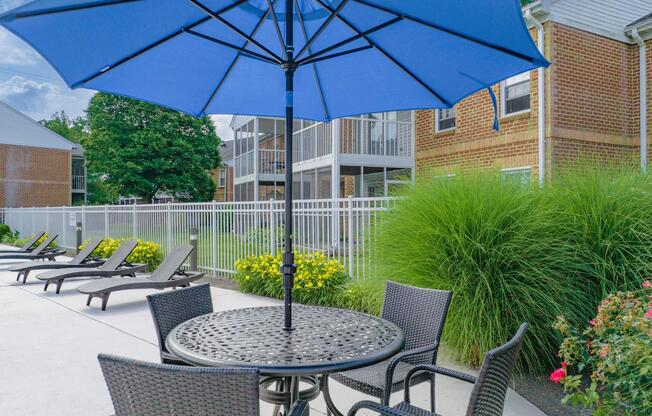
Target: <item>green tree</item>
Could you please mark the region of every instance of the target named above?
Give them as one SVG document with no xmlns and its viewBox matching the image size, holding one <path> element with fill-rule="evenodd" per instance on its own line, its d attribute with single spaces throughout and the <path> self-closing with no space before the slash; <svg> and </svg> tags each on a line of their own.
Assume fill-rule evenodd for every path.
<svg viewBox="0 0 652 416">
<path fill-rule="evenodd" d="M 71 118 L 63 111 L 53 114 L 51 118 L 47 120 L 41 120 L 40 123 L 44 126 L 65 138 L 76 143 L 80 143 L 89 135 L 87 123 L 86 119 L 82 117 Z"/>
<path fill-rule="evenodd" d="M 85 147 L 87 160 L 92 171 L 104 173 L 105 183 L 122 195 L 140 197 L 148 202 L 158 192 L 165 192 L 180 200 L 203 201 L 212 199 L 216 187 L 209 172 L 219 165 L 219 141 L 212 122 L 208 117 L 196 118 L 171 110 L 136 100 L 102 93 L 98 93 L 91 99 L 87 111 L 88 123 L 92 134 L 81 143 Z"/>
</svg>

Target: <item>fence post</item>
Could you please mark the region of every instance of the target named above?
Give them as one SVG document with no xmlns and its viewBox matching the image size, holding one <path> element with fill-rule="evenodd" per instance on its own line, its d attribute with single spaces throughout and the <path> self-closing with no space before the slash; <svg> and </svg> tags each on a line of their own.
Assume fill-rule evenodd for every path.
<svg viewBox="0 0 652 416">
<path fill-rule="evenodd" d="M 32 233 L 33 234 L 36 232 L 35 227 L 35 207 L 32 207 L 31 211 L 31 215 Z"/>
<path fill-rule="evenodd" d="M 354 263 L 353 254 L 353 198 L 350 194 L 348 197 L 348 254 L 349 272 L 349 276 L 353 279 L 353 267 Z"/>
<path fill-rule="evenodd" d="M 167 252 L 170 253 L 172 249 L 172 229 L 173 231 L 172 222 L 172 218 L 171 203 L 167 201 L 166 208 L 166 236 Z"/>
<path fill-rule="evenodd" d="M 49 208 L 47 205 L 45 209 L 46 225 L 46 230 L 50 231 L 49 230 Z"/>
<path fill-rule="evenodd" d="M 104 206 L 104 237 L 108 237 L 109 233 L 109 213 L 108 206 L 106 203 Z"/>
<path fill-rule="evenodd" d="M 134 201 L 133 207 L 132 218 L 132 235 L 134 239 L 137 239 L 137 205 Z"/>
<path fill-rule="evenodd" d="M 81 222 L 85 228 L 86 222 L 86 212 L 85 207 L 86 206 L 82 205 L 81 210 Z M 82 239 L 83 237 L 83 227 L 82 229 Z M 77 248 L 79 246 L 78 244 Z"/>
<path fill-rule="evenodd" d="M 62 205 L 62 239 L 63 245 L 67 244 L 66 239 L 67 220 L 66 215 L 66 207 Z"/>
<path fill-rule="evenodd" d="M 270 227 L 270 252 L 272 256 L 276 256 L 276 226 L 275 222 L 274 203 L 273 197 L 270 201 L 270 222 L 269 220 Z"/>
<path fill-rule="evenodd" d="M 218 267 L 217 262 L 217 250 L 218 252 L 217 241 L 218 226 L 217 217 L 217 205 L 216 201 L 212 201 L 211 206 L 211 219 L 212 223 L 211 232 L 211 237 L 212 241 L 211 248 L 212 259 L 213 269 L 214 275 L 217 276 L 217 271 Z"/>
<path fill-rule="evenodd" d="M 75 231 L 76 229 L 76 238 L 75 253 L 78 254 L 80 249 L 78 248 L 81 246 L 82 242 L 82 234 L 83 230 L 82 226 L 83 222 L 77 221 Z"/>
<path fill-rule="evenodd" d="M 190 257 L 190 271 L 198 271 L 198 230 L 195 226 L 190 231 L 190 244 L 193 248 Z"/>
</svg>

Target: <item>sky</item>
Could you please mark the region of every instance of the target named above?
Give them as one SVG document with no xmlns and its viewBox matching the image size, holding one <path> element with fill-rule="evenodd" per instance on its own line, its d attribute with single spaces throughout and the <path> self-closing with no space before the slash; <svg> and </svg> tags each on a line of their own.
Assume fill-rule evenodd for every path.
<svg viewBox="0 0 652 416">
<path fill-rule="evenodd" d="M 45 60 L 29 46 L 11 33 L 0 27 L 0 100 L 6 103 L 36 120 L 40 120 L 48 118 L 56 112 L 64 111 L 71 117 L 83 116 L 88 103 L 94 92 L 90 90 L 81 89 L 71 90 L 67 86 Z M 232 132 L 229 125 L 232 115 L 211 115 L 216 126 L 217 134 L 224 140 L 232 140 Z M 26 2 L 26 0 L 0 0 L 0 13 Z"/>
</svg>

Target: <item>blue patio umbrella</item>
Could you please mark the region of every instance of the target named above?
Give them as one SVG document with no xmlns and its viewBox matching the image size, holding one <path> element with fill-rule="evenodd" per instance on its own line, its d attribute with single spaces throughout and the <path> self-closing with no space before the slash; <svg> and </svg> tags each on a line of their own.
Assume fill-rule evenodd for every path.
<svg viewBox="0 0 652 416">
<path fill-rule="evenodd" d="M 292 143 L 293 117 L 324 121 L 340 117 L 373 112 L 429 108 L 450 108 L 462 98 L 516 74 L 549 65 L 534 45 L 524 23 L 519 0 L 129 0 L 36 0 L 0 15 L 0 24 L 34 47 L 55 69 L 71 88 L 87 88 L 140 99 L 198 116 L 219 113 L 286 117 L 285 229 L 285 249 L 282 268 L 286 310 L 285 327 L 291 328 L 291 298 L 295 268 L 292 243 Z"/>
</svg>

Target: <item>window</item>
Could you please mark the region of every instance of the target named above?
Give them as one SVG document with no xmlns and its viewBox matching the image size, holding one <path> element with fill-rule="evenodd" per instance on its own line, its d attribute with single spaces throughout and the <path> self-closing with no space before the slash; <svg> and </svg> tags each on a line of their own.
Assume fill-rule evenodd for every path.
<svg viewBox="0 0 652 416">
<path fill-rule="evenodd" d="M 218 187 L 222 188 L 226 186 L 226 173 L 225 169 L 220 169 L 218 172 Z"/>
<path fill-rule="evenodd" d="M 525 112 L 530 110 L 530 72 L 526 72 L 507 79 L 501 83 L 501 107 L 503 116 Z"/>
<path fill-rule="evenodd" d="M 451 109 L 437 109 L 435 115 L 436 119 L 435 128 L 436 132 L 441 132 L 445 131 L 454 130 L 456 123 L 455 115 L 455 111 L 452 107 Z"/>
<path fill-rule="evenodd" d="M 527 186 L 531 183 L 531 167 L 527 166 L 528 167 L 524 167 L 510 168 L 501 170 L 501 174 L 503 183 L 518 184 L 518 185 Z"/>
</svg>

